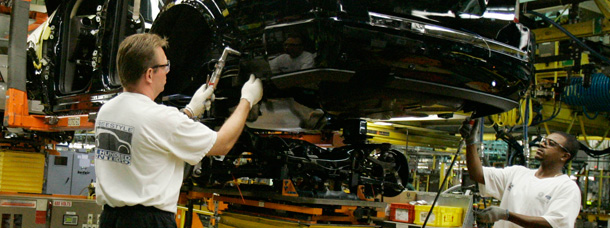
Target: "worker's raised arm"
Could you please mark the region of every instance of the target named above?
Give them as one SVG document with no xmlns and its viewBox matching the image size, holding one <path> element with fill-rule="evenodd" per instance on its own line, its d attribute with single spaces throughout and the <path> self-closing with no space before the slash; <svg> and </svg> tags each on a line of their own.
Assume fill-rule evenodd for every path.
<svg viewBox="0 0 610 228">
<path fill-rule="evenodd" d="M 466 161 L 469 175 L 471 179 L 481 184 L 485 184 L 482 164 L 479 157 L 477 152 L 480 142 L 479 138 L 480 126 L 480 119 L 470 120 L 472 119 L 467 118 L 463 123 L 459 130 L 460 133 L 466 142 Z"/>
<path fill-rule="evenodd" d="M 234 145 L 240 136 L 251 108 L 261 100 L 263 91 L 260 79 L 256 79 L 252 74 L 249 80 L 243 85 L 240 103 L 229 118 L 225 122 L 217 133 L 217 137 L 216 141 L 211 149 L 206 156 L 223 155 L 227 154 Z"/>
</svg>

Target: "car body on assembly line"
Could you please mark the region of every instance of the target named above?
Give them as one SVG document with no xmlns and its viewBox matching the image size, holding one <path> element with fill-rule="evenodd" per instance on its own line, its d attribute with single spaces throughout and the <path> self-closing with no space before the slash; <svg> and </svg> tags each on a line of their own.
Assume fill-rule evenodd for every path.
<svg viewBox="0 0 610 228">
<path fill-rule="evenodd" d="M 58 4 L 37 39 L 32 41 L 29 50 L 28 92 L 32 99 L 42 100 L 46 114 L 95 113 L 103 103 L 121 91 L 115 60 L 119 43 L 128 35 L 143 32 L 151 32 L 167 38 L 170 46 L 164 50 L 172 64 L 164 90 L 156 102 L 183 108 L 197 88 L 205 82 L 215 69 L 220 73 L 211 113 L 207 112 L 201 121 L 212 127 L 219 126 L 239 101 L 241 87 L 251 73 L 264 80 L 264 99 L 252 110 L 247 125 L 252 129 L 292 131 L 317 131 L 329 128 L 343 128 L 358 118 L 384 119 L 393 117 L 424 116 L 431 114 L 475 111 L 480 117 L 517 108 L 521 93 L 530 85 L 533 72 L 532 38 L 528 29 L 514 22 L 516 1 L 494 0 L 487 1 L 473 0 L 428 1 L 290 0 L 241 1 L 229 0 L 181 0 L 161 2 L 141 1 L 140 8 L 133 8 L 133 1 L 115 0 L 69 0 Z M 292 177 L 308 179 L 301 189 L 317 190 L 331 179 L 337 192 L 345 185 L 354 191 L 359 185 L 371 185 L 371 195 L 380 194 L 392 196 L 400 193 L 409 181 L 409 169 L 404 155 L 384 145 L 360 144 L 362 138 L 356 137 L 350 145 L 329 150 L 299 141 L 265 138 L 248 130 L 225 159 L 207 158 L 195 169 L 196 183 L 206 185 L 228 180 L 225 171 L 246 177 L 279 179 Z M 239 51 L 241 55 L 230 55 L 219 65 L 219 58 L 227 47 Z M 246 155 L 250 157 L 246 170 L 238 170 L 234 163 Z M 272 169 L 266 162 L 270 159 L 279 159 Z M 269 173 L 266 169 L 282 171 Z"/>
<path fill-rule="evenodd" d="M 95 112 L 104 101 L 121 91 L 115 64 L 116 51 L 121 40 L 131 34 L 149 31 L 168 38 L 170 44 L 166 54 L 173 64 L 165 90 L 161 95 L 167 104 L 181 106 L 184 96 L 190 96 L 206 79 L 225 46 L 241 51 L 242 56 L 228 56 L 216 93 L 218 99 L 215 116 L 226 116 L 239 97 L 238 88 L 252 72 L 265 81 L 265 100 L 261 104 L 261 121 L 251 123 L 252 127 L 319 129 L 323 116 L 387 118 L 401 116 L 420 116 L 432 113 L 459 111 L 475 111 L 481 116 L 509 110 L 518 105 L 519 93 L 528 86 L 532 75 L 531 42 L 528 29 L 512 22 L 515 1 L 471 1 L 459 0 L 439 2 L 429 1 L 388 2 L 384 1 L 304 1 L 283 0 L 250 2 L 244 1 L 202 1 L 194 0 L 168 1 L 153 22 L 156 3 L 142 0 L 139 17 L 133 18 L 132 1 L 91 1 L 73 0 L 60 3 L 51 16 L 43 34 L 30 47 L 32 65 L 28 77 L 28 91 L 33 99 L 42 100 L 46 113 Z M 302 39 L 303 50 L 313 56 L 314 64 L 308 68 L 285 72 L 273 71 L 269 63 L 282 56 L 284 44 L 290 34 L 298 34 Z M 274 127 L 269 119 L 284 115 L 289 123 L 278 122 Z"/>
</svg>

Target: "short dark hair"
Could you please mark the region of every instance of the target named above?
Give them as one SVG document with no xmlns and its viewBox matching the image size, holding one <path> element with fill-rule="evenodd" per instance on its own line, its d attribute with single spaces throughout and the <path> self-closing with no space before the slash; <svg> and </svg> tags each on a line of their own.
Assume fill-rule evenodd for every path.
<svg viewBox="0 0 610 228">
<path fill-rule="evenodd" d="M 565 145 L 562 145 L 568 150 L 567 152 L 571 155 L 569 159 L 565 162 L 567 163 L 575 157 L 580 147 L 580 144 L 575 136 L 572 135 L 565 132 L 560 131 L 556 131 L 551 133 L 562 135 L 566 140 Z"/>
<path fill-rule="evenodd" d="M 116 61 L 120 80 L 123 87 L 134 85 L 146 70 L 155 64 L 155 50 L 159 47 L 164 48 L 168 46 L 168 40 L 159 36 L 160 35 L 145 33 L 137 34 L 129 36 L 122 41 L 119 47 Z"/>
</svg>

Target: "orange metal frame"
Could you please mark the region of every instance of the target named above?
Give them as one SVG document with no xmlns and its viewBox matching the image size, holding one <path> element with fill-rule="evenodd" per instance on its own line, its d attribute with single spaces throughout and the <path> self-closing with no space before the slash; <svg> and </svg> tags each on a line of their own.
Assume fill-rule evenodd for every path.
<svg viewBox="0 0 610 228">
<path fill-rule="evenodd" d="M 192 199 L 199 198 L 212 198 L 217 201 L 219 201 L 244 205 L 258 207 L 295 212 L 306 214 L 315 215 L 322 215 L 322 208 L 315 208 L 282 204 L 268 202 L 256 200 L 251 200 L 247 199 L 230 197 L 222 196 L 215 196 L 211 193 L 191 192 L 188 194 L 188 198 Z"/>
<path fill-rule="evenodd" d="M 262 136 L 271 136 L 285 138 L 296 139 L 305 141 L 318 145 L 332 145 L 333 143 L 333 135 L 319 134 L 300 134 L 281 132 L 271 132 L 264 134 L 259 134 Z"/>
<path fill-rule="evenodd" d="M 0 192 L 0 196 L 14 196 L 33 197 L 52 197 L 56 198 L 73 199 L 88 199 L 87 196 L 73 195 L 52 194 L 48 194 L 24 193 L 12 192 Z"/>
<path fill-rule="evenodd" d="M 14 128 L 22 128 L 37 131 L 54 132 L 76 130 L 90 130 L 94 128 L 94 123 L 89 121 L 89 115 L 60 116 L 30 115 L 27 97 L 27 92 L 16 89 L 10 87 L 6 93 L 7 97 L 4 118 L 4 126 Z"/>
<path fill-rule="evenodd" d="M 227 203 L 237 204 L 263 208 L 277 210 L 287 211 L 310 215 L 309 219 L 306 221 L 298 219 L 282 217 L 275 215 L 264 215 L 265 217 L 274 218 L 278 218 L 291 221 L 296 221 L 309 224 L 315 224 L 319 221 L 324 221 L 347 222 L 354 224 L 361 224 L 353 214 L 358 207 L 356 206 L 340 206 L 340 208 L 334 209 L 334 215 L 325 215 L 323 208 L 299 206 L 284 204 L 267 202 L 258 200 L 252 200 L 234 197 L 218 196 L 211 193 L 194 192 L 190 191 L 186 196 L 187 199 L 196 199 L 205 198 L 208 204 L 208 211 L 214 211 L 213 202 L 215 201 L 219 203 L 219 215 L 222 210 L 226 210 L 228 207 Z M 385 214 L 383 211 L 378 211 L 375 217 L 384 218 Z M 263 215 L 260 213 L 248 212 L 240 211 L 241 213 Z"/>
</svg>

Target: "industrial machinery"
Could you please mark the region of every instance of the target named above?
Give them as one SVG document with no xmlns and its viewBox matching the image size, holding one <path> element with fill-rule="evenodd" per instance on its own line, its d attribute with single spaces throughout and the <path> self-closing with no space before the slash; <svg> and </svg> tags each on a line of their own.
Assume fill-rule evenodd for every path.
<svg viewBox="0 0 610 228">
<path fill-rule="evenodd" d="M 78 196 L 27 194 L 9 193 L 5 192 L 0 195 L 0 213 L 2 213 L 1 223 L 3 227 L 9 227 L 16 228 L 20 227 L 37 228 L 42 228 L 51 227 L 58 228 L 81 227 L 98 227 L 102 210 L 102 206 L 98 205 L 94 201 Z"/>
<path fill-rule="evenodd" d="M 265 187 L 270 191 L 282 192 L 284 185 L 283 180 L 291 180 L 296 190 L 295 195 L 309 197 L 358 199 L 357 194 L 346 194 L 346 192 L 357 193 L 361 187 L 362 199 L 375 198 L 377 194 L 388 196 L 395 196 L 402 192 L 410 181 L 408 165 L 405 155 L 398 151 L 391 149 L 389 144 L 372 144 L 352 145 L 329 149 L 325 149 L 305 141 L 275 137 L 262 137 L 248 132 L 242 136 L 238 144 L 223 158 L 205 157 L 199 165 L 195 167 L 193 176 L 196 182 L 205 187 L 223 187 L 227 181 L 233 181 L 237 178 L 260 179 L 270 180 L 262 184 L 255 185 L 260 188 Z"/>
<path fill-rule="evenodd" d="M 226 59 L 224 72 L 218 83 L 211 116 L 204 117 L 202 121 L 214 126 L 223 120 L 239 99 L 238 90 L 248 74 L 253 73 L 264 80 L 265 97 L 259 108 L 254 109 L 248 126 L 256 129 L 302 131 L 333 129 L 346 129 L 349 117 L 387 118 L 395 116 L 421 116 L 437 112 L 476 111 L 478 115 L 488 115 L 516 107 L 520 91 L 527 87 L 532 72 L 530 35 L 527 29 L 509 21 L 494 20 L 496 31 L 464 32 L 475 30 L 471 25 L 489 20 L 481 17 L 486 10 L 501 10 L 496 7 L 507 3 L 499 1 L 483 4 L 479 1 L 454 1 L 449 4 L 418 3 L 386 3 L 374 1 L 365 3 L 321 1 L 311 3 L 304 1 L 231 2 L 219 1 L 175 1 L 166 5 L 152 24 L 151 32 L 168 38 L 169 47 L 165 52 L 173 64 L 163 96 L 163 103 L 180 106 L 185 104 L 177 94 L 191 94 L 205 79 L 216 59 L 226 46 L 239 50 L 242 57 Z M 223 158 L 205 158 L 194 170 L 195 181 L 202 185 L 221 185 L 237 178 L 271 178 L 277 183 L 285 179 L 293 180 L 300 195 L 323 196 L 333 191 L 341 192 L 343 186 L 355 193 L 357 186 L 364 185 L 369 197 L 378 194 L 392 196 L 401 192 L 408 178 L 407 161 L 402 154 L 379 145 L 368 145 L 347 139 L 349 145 L 331 150 L 320 148 L 306 142 L 276 138 L 261 138 L 247 131 L 230 154 Z M 273 58 L 281 58 L 287 40 L 298 33 L 304 50 L 315 54 L 314 64 L 306 68 L 283 71 L 276 70 Z M 451 12 L 452 16 L 443 17 L 432 12 Z M 395 11 L 397 7 L 414 11 Z M 504 10 L 512 18 L 514 12 Z"/>
<path fill-rule="evenodd" d="M 528 29 L 513 21 L 515 1 L 491 1 L 457 0 L 441 3 L 424 1 L 406 2 L 305 1 L 277 0 L 249 2 L 245 1 L 209 1 L 191 0 L 167 2 L 155 18 L 152 4 L 148 1 L 99 0 L 95 1 L 74 0 L 61 2 L 49 1 L 46 6 L 52 14 L 36 35 L 29 37 L 27 91 L 29 99 L 41 99 L 46 115 L 92 114 L 106 101 L 121 91 L 114 59 L 119 44 L 127 35 L 149 31 L 168 38 L 169 46 L 165 51 L 172 64 L 165 89 L 157 101 L 177 107 L 184 106 L 193 92 L 214 72 L 215 98 L 211 111 L 199 120 L 211 127 L 219 126 L 239 99 L 239 89 L 248 75 L 253 73 L 264 80 L 264 100 L 251 113 L 247 130 L 230 154 L 223 158 L 206 158 L 194 169 L 193 176 L 198 185 L 212 185 L 243 177 L 291 180 L 302 194 L 316 196 L 347 189 L 354 193 L 363 185 L 365 197 L 380 195 L 392 196 L 401 192 L 410 178 L 405 155 L 382 144 L 365 145 L 366 132 L 358 118 L 387 118 L 397 116 L 423 116 L 439 112 L 474 111 L 481 116 L 502 112 L 518 106 L 519 92 L 529 85 L 532 72 L 532 41 Z M 331 149 L 324 149 L 303 141 L 261 137 L 257 132 L 268 130 L 297 131 L 322 131 L 343 129 L 347 146 Z M 288 38 L 298 36 L 301 42 L 294 44 L 314 56 L 313 64 L 305 68 L 278 72 L 273 60 L 283 54 Z M 221 55 L 228 48 L 236 50 L 242 55 Z M 500 18 L 489 18 L 493 13 L 505 15 Z M 483 23 L 490 25 L 483 29 L 476 25 Z M 359 121 L 350 126 L 354 118 Z"/>
<path fill-rule="evenodd" d="M 588 64 L 581 55 L 584 45 L 556 43 L 552 49 L 541 44 L 537 62 L 548 66 L 534 70 L 535 41 L 529 29 L 519 22 L 544 30 L 553 22 L 536 22 L 518 12 L 523 4 L 513 0 L 386 1 L 330 0 L 309 1 L 301 0 L 236 1 L 232 0 L 173 0 L 153 3 L 139 0 L 77 0 L 61 1 L 47 0 L 49 21 L 28 38 L 26 78 L 23 86 L 10 85 L 6 96 L 5 125 L 13 134 L 45 136 L 57 140 L 68 140 L 70 134 L 62 131 L 91 127 L 99 107 L 121 91 L 115 62 L 117 46 L 125 37 L 136 33 L 151 32 L 166 37 L 171 45 L 165 51 L 172 64 L 166 87 L 157 102 L 176 107 L 183 107 L 197 88 L 212 76 L 216 98 L 210 111 L 198 119 L 212 128 L 220 126 L 239 99 L 239 89 L 250 73 L 264 81 L 264 99 L 251 111 L 247 128 L 233 150 L 225 157 L 206 157 L 188 173 L 187 183 L 208 189 L 218 189 L 231 185 L 285 193 L 287 185 L 295 188 L 288 193 L 304 197 L 331 198 L 366 200 L 378 196 L 394 196 L 401 192 L 410 178 L 407 159 L 402 153 L 385 144 L 366 144 L 367 128 L 361 128 L 361 118 L 381 119 L 409 116 L 416 117 L 461 112 L 474 112 L 476 116 L 487 116 L 495 124 L 497 137 L 509 143 L 508 164 L 521 164 L 529 158 L 524 152 L 537 143 L 529 142 L 528 125 L 545 124 L 560 114 L 565 104 L 576 107 L 574 113 L 595 120 L 596 113 L 606 112 L 608 76 L 597 72 L 596 66 L 607 65 L 609 60 L 595 55 Z M 304 141 L 263 135 L 266 131 L 317 132 L 342 130 L 347 145 L 329 149 Z M 297 46 L 312 56 L 312 64 L 300 69 L 278 70 L 275 61 Z M 28 100 L 39 100 L 44 107 L 35 116 L 27 107 Z M 565 81 L 554 76 L 532 76 L 568 69 Z M 574 64 L 549 67 L 550 63 L 559 60 L 574 60 Z M 538 42 L 555 40 L 545 32 L 538 32 Z M 512 134 L 523 124 L 523 144 Z M 501 116 L 489 116 L 511 110 L 510 124 Z M 241 55 L 223 56 L 223 50 L 235 50 Z M 593 151 L 583 146 L 587 154 L 600 155 L 608 151 Z M 453 145 L 454 137 L 443 133 L 448 145 Z M 418 130 L 430 137 L 431 131 L 423 126 Z M 548 58 L 541 55 L 552 53 L 562 53 Z M 288 43 L 297 36 L 301 43 Z M 580 121 L 583 134 L 585 128 L 581 117 Z M 116 150 L 131 150 L 124 146 Z"/>
<path fill-rule="evenodd" d="M 363 2 L 343 1 L 318 1 L 314 2 L 277 0 L 264 2 L 212 1 L 178 1 L 167 3 L 154 22 L 150 32 L 167 37 L 170 44 L 166 53 L 172 61 L 172 70 L 163 95 L 183 94 L 190 95 L 205 79 L 211 64 L 221 53 L 224 47 L 228 46 L 241 52 L 241 58 L 228 60 L 215 96 L 226 99 L 215 102 L 216 110 L 215 116 L 225 116 L 227 110 L 235 104 L 239 98 L 236 91 L 249 74 L 253 73 L 264 80 L 266 101 L 261 105 L 260 116 L 294 117 L 296 124 L 290 125 L 254 122 L 248 125 L 263 129 L 321 129 L 328 116 L 383 118 L 398 116 L 420 116 L 438 112 L 475 111 L 482 116 L 509 110 L 517 106 L 518 92 L 527 87 L 532 71 L 530 34 L 526 28 L 512 32 L 515 24 L 508 21 L 486 19 L 480 16 L 487 12 L 501 10 L 506 1 L 494 1 L 484 4 L 479 1 L 453 1 L 441 4 L 430 2 L 386 3 L 382 1 Z M 296 33 L 301 38 L 304 51 L 315 54 L 314 64 L 305 69 L 277 71 L 273 60 L 282 56 L 285 41 Z M 477 30 L 476 23 L 490 23 L 495 30 Z M 513 20 L 514 11 L 501 11 Z M 450 12 L 446 16 L 435 12 Z"/>
<path fill-rule="evenodd" d="M 530 34 L 527 29 L 511 22 L 515 14 L 510 1 L 477 1 L 457 0 L 441 4 L 431 2 L 387 3 L 376 1 L 359 4 L 351 1 L 319 1 L 315 2 L 276 0 L 262 2 L 208 1 L 168 1 L 155 20 L 153 7 L 149 1 L 135 1 L 136 9 L 132 1 L 86 1 L 76 0 L 63 2 L 49 1 L 49 12 L 54 12 L 46 25 L 41 26 L 39 35 L 31 39 L 29 52 L 28 91 L 30 99 L 42 100 L 46 113 L 82 113 L 95 112 L 103 102 L 121 90 L 114 61 L 118 45 L 123 38 L 131 34 L 147 31 L 154 19 L 150 32 L 167 37 L 170 43 L 166 53 L 173 66 L 163 95 L 165 102 L 180 106 L 180 95 L 189 95 L 206 80 L 215 61 L 228 46 L 244 54 L 240 58 L 228 57 L 216 95 L 225 100 L 217 100 L 215 116 L 223 117 L 236 101 L 234 91 L 251 72 L 265 80 L 265 95 L 270 107 L 276 99 L 293 99 L 310 110 L 320 110 L 324 114 L 312 117 L 317 119 L 301 124 L 303 129 L 321 128 L 317 124 L 325 115 L 359 117 L 419 116 L 440 111 L 477 111 L 481 116 L 500 112 L 516 107 L 519 92 L 528 86 L 532 70 Z M 272 72 L 269 62 L 283 52 L 283 43 L 291 32 L 302 36 L 303 49 L 315 55 L 314 67 L 290 72 Z M 484 17 L 485 13 L 504 14 L 502 19 Z M 262 114 L 279 112 L 267 106 Z M 490 25 L 483 29 L 476 24 Z M 515 31 L 514 25 L 522 29 Z"/>
</svg>

